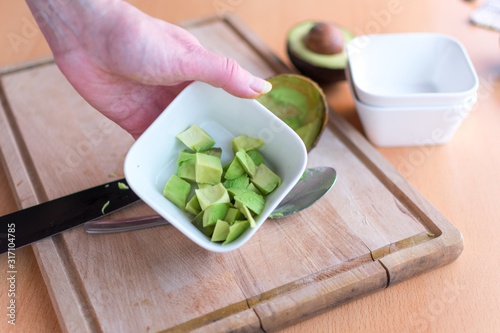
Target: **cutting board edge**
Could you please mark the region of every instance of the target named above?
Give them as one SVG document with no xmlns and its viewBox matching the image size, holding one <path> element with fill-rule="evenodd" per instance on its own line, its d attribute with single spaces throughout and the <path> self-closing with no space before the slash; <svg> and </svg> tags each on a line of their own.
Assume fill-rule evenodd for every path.
<svg viewBox="0 0 500 333">
<path fill-rule="evenodd" d="M 223 332 L 233 329 L 244 332 L 255 331 L 257 327 L 265 332 L 282 329 L 325 311 L 363 296 L 386 288 L 388 284 L 388 276 L 384 267 L 378 260 L 372 261 L 369 252 L 365 255 L 351 260 L 321 272 L 315 273 L 292 282 L 287 287 L 269 291 L 246 299 L 248 308 L 242 309 L 232 306 L 222 312 L 231 311 L 229 315 L 222 317 L 221 310 L 201 316 L 167 329 L 161 332 L 188 331 L 192 332 L 197 331 Z M 244 321 L 237 321 L 243 317 Z M 323 299 L 320 303 L 317 298 Z"/>
<path fill-rule="evenodd" d="M 384 267 L 377 261 L 371 261 L 325 280 L 307 286 L 291 293 L 285 294 L 266 302 L 260 303 L 253 307 L 261 321 L 261 324 L 265 331 L 273 331 L 294 325 L 304 320 L 315 316 L 321 313 L 364 296 L 386 289 L 387 285 L 387 273 Z"/>
<path fill-rule="evenodd" d="M 4 66 L 0 67 L 0 76 L 8 75 L 15 72 L 33 68 L 43 65 L 50 64 L 54 63 L 54 59 L 52 54 L 48 55 L 42 56 L 29 60 L 11 64 Z"/>
<path fill-rule="evenodd" d="M 44 282 L 46 286 L 59 323 L 63 332 L 72 332 L 76 331 L 84 333 L 89 333 L 99 331 L 98 321 L 92 306 L 89 302 L 81 302 L 85 297 L 80 289 L 75 284 L 80 283 L 80 279 L 75 279 L 75 274 L 68 269 L 67 263 L 69 259 L 65 259 L 61 257 L 61 251 L 65 256 L 69 252 L 60 250 L 62 240 L 57 235 L 52 237 L 44 239 L 31 245 L 40 269 Z M 59 280 L 56 287 L 53 284 L 53 280 L 49 277 L 58 271 Z M 75 267 L 70 264 L 71 270 Z M 64 294 L 61 290 L 65 290 Z"/>
<path fill-rule="evenodd" d="M 446 227 L 442 235 L 431 239 L 415 246 L 402 249 L 378 259 L 387 271 L 389 279 L 388 285 L 392 286 L 416 276 L 451 263 L 458 259 L 462 253 L 464 248 L 464 242 L 463 237 L 458 229 L 451 225 Z"/>
</svg>

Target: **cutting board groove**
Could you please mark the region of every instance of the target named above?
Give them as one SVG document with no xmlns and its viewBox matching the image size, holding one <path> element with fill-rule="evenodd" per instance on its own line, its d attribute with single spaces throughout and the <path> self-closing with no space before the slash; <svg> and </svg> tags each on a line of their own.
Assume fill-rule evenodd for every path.
<svg viewBox="0 0 500 333">
<path fill-rule="evenodd" d="M 463 243 L 461 233 L 399 174 L 354 127 L 331 109 L 328 125 L 317 146 L 309 154 L 308 166 L 333 166 L 340 175 L 335 187 L 312 207 L 291 217 L 266 222 L 250 241 L 238 250 L 224 254 L 210 253 L 196 246 L 170 225 L 129 233 L 101 235 L 88 235 L 79 227 L 32 245 L 62 329 L 67 332 L 92 332 L 271 331 L 283 328 L 349 301 L 380 290 L 455 260 L 462 253 Z M 0 145 L 2 161 L 19 206 L 23 208 L 123 177 L 123 160 L 133 141 L 130 136 L 87 104 L 66 81 L 50 57 L 36 61 L 0 68 Z M 250 71 L 262 77 L 293 71 L 239 20 L 235 16 L 205 18 L 182 24 L 208 49 L 233 58 Z M 109 216 L 115 218 L 152 214 L 153 210 L 140 202 Z M 90 147 L 90 153 L 80 147 Z"/>
</svg>

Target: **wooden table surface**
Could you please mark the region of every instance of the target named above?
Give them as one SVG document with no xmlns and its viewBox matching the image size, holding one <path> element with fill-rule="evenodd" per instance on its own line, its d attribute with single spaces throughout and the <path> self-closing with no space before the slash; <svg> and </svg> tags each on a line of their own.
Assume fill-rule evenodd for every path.
<svg viewBox="0 0 500 333">
<path fill-rule="evenodd" d="M 498 172 L 500 165 L 500 60 L 499 33 L 471 25 L 469 19 L 471 13 L 482 1 L 471 2 L 456 0 L 422 1 L 385 0 L 322 1 L 204 0 L 130 1 L 149 14 L 175 23 L 194 18 L 228 12 L 238 15 L 277 55 L 286 60 L 285 37 L 288 30 L 293 24 L 306 19 L 326 20 L 336 22 L 349 28 L 356 34 L 424 31 L 445 33 L 460 39 L 467 49 L 480 79 L 478 102 L 450 142 L 441 146 L 378 149 L 442 214 L 462 232 L 465 245 L 464 253 L 454 263 L 408 280 L 383 291 L 362 298 L 324 313 L 287 329 L 288 332 L 347 331 L 380 332 L 491 332 L 500 330 L 500 282 L 500 254 L 498 250 L 500 211 L 500 179 Z M 4 312 L 0 317 L 0 332 L 57 332 L 61 330 L 31 248 L 26 247 L 16 251 L 17 268 L 16 295 L 16 327 L 7 324 L 8 288 L 6 277 L 7 255 L 0 256 L 0 305 Z M 40 31 L 33 26 L 33 19 L 24 2 L 0 0 L 0 66 L 12 64 L 51 54 Z M 348 87 L 343 82 L 325 88 L 330 105 L 362 132 Z M 18 210 L 4 170 L 0 165 L 0 216 Z"/>
</svg>

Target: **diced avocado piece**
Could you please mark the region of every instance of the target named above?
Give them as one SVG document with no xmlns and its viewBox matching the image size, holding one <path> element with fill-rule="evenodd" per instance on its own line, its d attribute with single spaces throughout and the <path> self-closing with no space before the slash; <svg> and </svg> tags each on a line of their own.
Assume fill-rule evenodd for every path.
<svg viewBox="0 0 500 333">
<path fill-rule="evenodd" d="M 200 128 L 196 125 L 192 125 L 191 127 L 175 136 L 189 148 L 196 152 L 200 152 L 205 151 L 211 148 L 216 143 L 204 130 Z"/>
<path fill-rule="evenodd" d="M 197 215 L 202 211 L 198 199 L 196 195 L 194 195 L 188 202 L 186 205 L 185 210 L 193 215 Z"/>
<path fill-rule="evenodd" d="M 215 148 L 211 148 L 205 151 L 203 151 L 203 153 L 209 155 L 217 157 L 220 159 L 222 155 L 222 149 L 218 147 L 213 147 Z"/>
<path fill-rule="evenodd" d="M 227 188 L 231 201 L 234 201 L 234 196 L 241 194 L 245 191 L 247 191 L 247 189 L 245 188 Z"/>
<path fill-rule="evenodd" d="M 256 193 L 257 194 L 262 195 L 262 194 L 253 183 L 250 182 L 248 186 L 247 185 L 247 189 L 251 191 Z"/>
<path fill-rule="evenodd" d="M 243 135 L 241 136 L 235 137 L 231 142 L 233 153 L 237 154 L 236 153 L 241 150 L 247 151 L 254 150 L 260 148 L 264 145 L 264 141 L 261 139 Z"/>
<path fill-rule="evenodd" d="M 233 223 L 229 228 L 229 232 L 227 236 L 225 241 L 221 244 L 225 245 L 233 241 L 239 237 L 242 233 L 250 227 L 250 225 L 249 221 L 245 220 L 238 220 Z"/>
<path fill-rule="evenodd" d="M 216 242 L 225 241 L 228 235 L 230 230 L 230 226 L 227 222 L 222 220 L 218 220 L 215 224 L 215 228 L 212 235 L 211 240 L 212 242 Z"/>
<path fill-rule="evenodd" d="M 189 182 L 194 182 L 196 181 L 195 168 L 196 156 L 197 155 L 188 153 L 190 155 L 184 154 L 182 161 L 178 160 L 177 164 L 177 169 L 176 174 L 181 178 Z"/>
<path fill-rule="evenodd" d="M 214 224 L 218 221 L 216 220 L 220 220 L 224 219 L 229 207 L 229 203 L 217 203 L 219 204 L 214 204 L 208 207 L 205 211 L 203 217 L 203 226 L 206 227 Z"/>
<path fill-rule="evenodd" d="M 251 151 L 247 151 L 247 153 L 250 157 L 254 163 L 255 165 L 259 165 L 263 163 L 265 163 L 263 156 L 258 150 L 249 150 Z"/>
<path fill-rule="evenodd" d="M 214 186 L 211 184 L 199 183 L 197 184 L 199 189 L 202 189 L 207 187 Z"/>
<path fill-rule="evenodd" d="M 244 204 L 237 200 L 235 200 L 235 207 L 239 209 L 248 221 L 250 225 L 252 228 L 256 226 L 256 223 L 249 209 Z"/>
<path fill-rule="evenodd" d="M 231 188 L 227 190 L 229 191 L 230 197 L 233 196 L 233 200 L 240 202 L 249 208 L 252 212 L 256 214 L 260 214 L 264 208 L 265 202 L 264 197 L 252 191 L 245 188 Z"/>
<path fill-rule="evenodd" d="M 251 182 L 256 186 L 263 195 L 266 195 L 273 191 L 275 188 L 281 184 L 281 178 L 278 176 L 264 164 L 260 164 L 256 169 L 254 176 L 251 178 Z"/>
<path fill-rule="evenodd" d="M 255 164 L 248 154 L 243 150 L 241 150 L 236 153 L 236 157 L 245 171 L 248 175 L 253 176 L 255 172 L 255 168 L 256 168 Z"/>
<path fill-rule="evenodd" d="M 196 215 L 195 218 L 190 222 L 205 235 L 210 238 L 213 233 L 215 226 L 216 225 L 212 225 L 205 227 L 203 225 L 203 217 L 204 213 L 203 211 Z"/>
<path fill-rule="evenodd" d="M 227 188 L 246 188 L 249 184 L 250 183 L 249 178 L 247 174 L 244 174 L 240 176 L 232 179 L 228 179 L 223 182 L 223 186 Z"/>
<path fill-rule="evenodd" d="M 187 199 L 190 193 L 191 189 L 191 185 L 187 182 L 178 176 L 173 174 L 168 181 L 164 188 L 163 192 L 163 196 L 172 202 L 177 206 L 183 210 L 185 209 Z"/>
<path fill-rule="evenodd" d="M 236 157 L 228 166 L 226 172 L 225 170 L 224 178 L 227 179 L 233 179 L 242 175 L 245 174 L 245 170 Z"/>
<path fill-rule="evenodd" d="M 223 183 L 218 183 L 218 184 L 206 187 L 202 189 L 196 189 L 195 192 L 202 210 L 206 210 L 210 206 L 217 203 L 230 203 L 229 195 L 226 189 L 222 184 Z"/>
<path fill-rule="evenodd" d="M 195 157 L 195 153 L 189 151 L 189 150 L 186 149 L 181 152 L 180 153 L 177 160 L 177 165 L 178 165 L 183 162 L 187 160 L 194 159 Z"/>
<path fill-rule="evenodd" d="M 264 198 L 260 195 L 256 194 L 256 193 L 249 190 L 245 190 L 248 191 L 243 194 L 235 195 L 234 198 L 235 202 L 236 200 L 242 203 L 247 207 L 254 213 L 256 214 L 260 214 L 264 208 L 265 202 Z"/>
<path fill-rule="evenodd" d="M 202 153 L 196 153 L 195 172 L 195 178 L 197 183 L 201 183 L 216 184 L 221 181 L 222 173 L 222 167 L 220 159 L 218 157 L 204 154 Z"/>
<path fill-rule="evenodd" d="M 234 221 L 243 219 L 244 217 L 244 216 L 239 209 L 231 207 L 229 207 L 227 212 L 223 220 L 227 222 L 231 225 L 235 222 Z"/>
</svg>

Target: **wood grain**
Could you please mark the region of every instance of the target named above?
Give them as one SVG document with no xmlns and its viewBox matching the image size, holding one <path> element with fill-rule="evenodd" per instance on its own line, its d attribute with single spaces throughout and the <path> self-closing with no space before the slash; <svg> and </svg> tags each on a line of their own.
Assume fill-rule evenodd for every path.
<svg viewBox="0 0 500 333">
<path fill-rule="evenodd" d="M 33 246 L 62 328 L 67 332 L 174 330 L 193 330 L 209 325 L 213 329 L 250 329 L 259 326 L 266 330 L 280 329 L 330 308 L 371 293 L 456 259 L 462 250 L 461 234 L 406 182 L 366 141 L 362 136 L 331 109 L 331 120 L 318 145 L 309 155 L 309 166 L 324 165 L 336 167 L 339 177 L 337 184 L 317 205 L 286 219 L 266 223 L 243 248 L 225 255 L 209 253 L 197 247 L 171 226 L 120 234 L 104 235 L 86 235 L 82 228 L 77 228 L 38 243 Z M 6 136 L 1 144 L 3 151 L 12 152 L 15 158 L 6 163 L 7 171 L 31 184 L 34 198 L 41 202 L 108 181 L 109 175 L 121 177 L 121 164 L 132 142 L 131 137 L 85 103 L 66 81 L 55 65 L 46 61 L 28 68 L 7 72 L 1 77 L 7 108 L 3 117 Z M 209 49 L 234 58 L 257 75 L 270 76 L 285 68 L 275 57 L 261 58 L 270 52 L 247 31 L 237 30 L 243 26 L 234 17 L 227 19 L 207 19 L 187 26 Z M 133 216 L 150 209 L 139 203 L 124 213 Z M 234 326 L 239 317 L 245 318 L 245 325 Z M 19 192 L 20 198 L 31 197 L 25 190 Z M 55 125 L 59 131 L 49 131 Z M 27 201 L 18 200 L 26 207 Z"/>
</svg>

